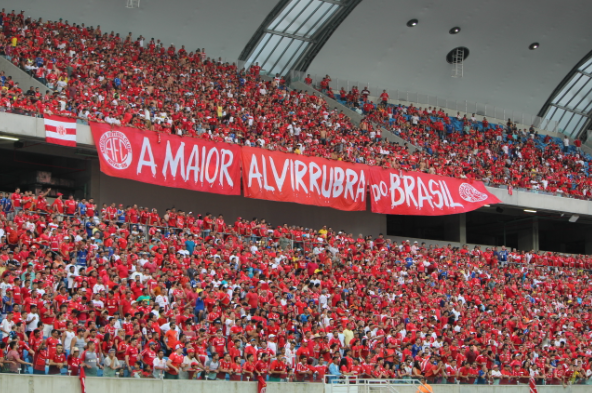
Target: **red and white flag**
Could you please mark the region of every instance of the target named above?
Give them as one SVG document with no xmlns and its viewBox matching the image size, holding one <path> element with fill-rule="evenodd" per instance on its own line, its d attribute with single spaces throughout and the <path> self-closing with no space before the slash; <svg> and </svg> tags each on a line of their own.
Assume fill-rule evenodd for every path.
<svg viewBox="0 0 592 393">
<path fill-rule="evenodd" d="M 76 119 L 58 116 L 50 116 L 46 115 L 44 118 L 46 137 L 46 142 L 66 146 L 76 147 Z"/>
<path fill-rule="evenodd" d="M 81 393 L 85 393 L 85 380 L 86 376 L 85 375 L 85 371 L 83 365 L 81 365 L 79 373 L 79 377 L 81 386 Z"/>
<path fill-rule="evenodd" d="M 530 389 L 530 393 L 538 393 L 538 391 L 536 387 L 535 379 L 533 375 L 531 375 L 530 378 L 529 385 Z"/>
</svg>

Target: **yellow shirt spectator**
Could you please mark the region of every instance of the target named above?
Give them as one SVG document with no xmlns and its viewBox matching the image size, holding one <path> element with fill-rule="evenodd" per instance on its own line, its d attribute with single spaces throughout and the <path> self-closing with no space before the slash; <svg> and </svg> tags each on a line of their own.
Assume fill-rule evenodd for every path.
<svg viewBox="0 0 592 393">
<path fill-rule="evenodd" d="M 353 331 L 348 328 L 350 327 L 348 327 L 343 331 L 344 337 L 344 341 L 346 346 L 349 346 L 350 342 L 354 337 L 354 335 Z"/>
</svg>

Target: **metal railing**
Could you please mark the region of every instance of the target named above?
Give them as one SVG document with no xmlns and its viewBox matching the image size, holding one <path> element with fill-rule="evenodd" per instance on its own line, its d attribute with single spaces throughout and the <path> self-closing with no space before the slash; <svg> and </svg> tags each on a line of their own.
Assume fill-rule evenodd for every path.
<svg viewBox="0 0 592 393">
<path fill-rule="evenodd" d="M 24 212 L 34 212 L 39 215 L 47 216 L 60 221 L 66 218 L 74 218 L 79 217 L 83 223 L 90 220 L 96 223 L 100 221 L 105 222 L 111 222 L 115 224 L 119 227 L 124 223 L 128 225 L 130 230 L 135 226 L 139 232 L 137 236 L 147 241 L 153 237 L 149 233 L 151 228 L 160 229 L 160 233 L 166 237 L 172 234 L 176 235 L 190 233 L 186 227 L 182 228 L 151 224 L 133 223 L 126 219 L 122 221 L 118 218 L 114 220 L 102 216 L 100 211 L 97 211 L 96 215 L 92 217 L 75 215 L 61 214 L 50 211 L 43 211 L 35 209 L 31 210 L 23 209 Z M 221 234 L 224 238 L 230 235 L 237 236 L 240 242 L 253 240 L 258 245 L 266 245 L 273 236 L 271 232 L 265 237 L 249 234 L 243 235 L 239 235 L 229 232 L 217 232 L 212 230 L 208 233 L 211 235 Z M 302 240 L 298 241 L 286 237 L 289 246 L 284 250 L 292 250 L 296 249 L 303 250 L 312 251 L 318 242 L 316 238 L 304 237 Z M 500 264 L 512 264 L 518 267 L 529 267 L 554 268 L 582 270 L 591 270 L 587 267 L 540 265 L 536 265 L 531 263 L 508 261 L 505 262 L 499 261 Z M 479 246 L 482 250 L 487 247 L 494 247 L 497 245 L 487 244 L 481 244 L 467 243 L 472 246 Z M 12 221 L 17 211 L 7 212 L 7 220 Z M 581 255 L 564 252 L 556 252 L 561 255 L 566 256 L 576 256 Z M 540 249 L 536 251 L 537 254 L 549 252 L 549 250 Z M 205 238 L 203 230 L 196 234 L 191 234 Z M 532 191 L 538 193 L 543 194 L 556 195 L 552 193 L 539 191 Z M 507 186 L 501 185 L 497 185 L 498 188 L 507 188 Z M 323 247 L 328 244 L 325 240 L 321 245 Z M 423 241 L 430 241 L 430 239 L 417 239 Z M 524 188 L 519 190 L 529 191 Z M 5 244 L 0 242 L 0 245 Z M 277 246 L 280 246 L 279 241 Z"/>
<path fill-rule="evenodd" d="M 128 220 L 111 220 L 105 217 L 99 216 L 99 220 L 104 221 L 111 221 L 119 225 L 126 223 L 131 227 L 137 227 L 140 233 L 138 234 L 148 241 L 152 238 L 150 231 L 152 229 L 156 229 L 165 237 L 172 235 L 184 235 L 189 234 L 204 238 L 209 235 L 213 236 L 220 234 L 224 238 L 231 235 L 236 236 L 239 241 L 252 241 L 259 245 L 266 245 L 270 242 L 283 249 L 281 239 L 277 241 L 273 241 L 273 231 L 269 232 L 267 236 L 263 236 L 251 234 L 244 234 L 244 235 L 228 232 L 220 232 L 213 230 L 201 230 L 197 233 L 191 232 L 188 227 L 181 227 L 143 223 L 133 223 Z M 301 249 L 313 250 L 315 241 L 307 237 L 299 241 L 289 238 L 285 238 L 287 245 L 286 250 Z"/>
<path fill-rule="evenodd" d="M 362 378 L 357 376 L 341 375 L 324 375 L 324 381 L 326 385 L 325 392 L 330 393 L 399 393 L 398 387 L 406 385 L 415 386 L 418 388 L 424 386 L 419 379 L 409 378 L 404 379 L 400 378 L 386 378 L 382 379 L 372 378 Z"/>
<path fill-rule="evenodd" d="M 370 92 L 370 97 L 374 98 L 375 103 L 384 89 L 389 95 L 389 100 L 418 104 L 424 106 L 430 106 L 470 114 L 475 113 L 475 115 L 503 121 L 503 126 L 508 119 L 527 127 L 531 125 L 542 130 L 553 132 L 558 132 L 558 122 L 542 118 L 538 116 L 514 110 L 510 110 L 492 105 L 463 100 L 456 100 L 444 97 L 440 97 L 433 95 L 394 89 L 390 89 L 378 86 L 374 86 L 367 83 L 338 78 L 331 77 L 330 87 L 334 91 L 338 91 L 343 87 L 347 93 L 354 85 L 361 91 L 366 87 Z M 308 74 L 300 71 L 291 71 L 289 77 L 291 81 L 299 81 L 304 82 Z M 313 86 L 318 87 L 324 76 L 315 74 L 310 74 Z"/>
</svg>

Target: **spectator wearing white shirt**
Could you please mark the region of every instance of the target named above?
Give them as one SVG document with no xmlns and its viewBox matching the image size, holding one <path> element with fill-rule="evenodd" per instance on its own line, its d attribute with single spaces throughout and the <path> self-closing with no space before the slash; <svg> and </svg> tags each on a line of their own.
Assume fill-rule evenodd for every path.
<svg viewBox="0 0 592 393">
<path fill-rule="evenodd" d="M 10 277 L 11 276 L 7 275 L 5 276 L 4 276 L 3 280 L 0 284 L 0 295 L 3 297 L 7 296 L 6 295 L 7 290 L 10 288 L 12 288 L 12 284 L 8 283 Z"/>
<path fill-rule="evenodd" d="M 500 370 L 499 369 L 499 365 L 495 364 L 493 364 L 492 367 L 491 376 L 493 380 L 493 385 L 499 385 L 502 377 L 502 374 Z"/>
<path fill-rule="evenodd" d="M 93 287 L 93 294 L 99 294 L 101 291 L 105 291 L 106 289 L 105 285 L 103 285 L 103 282 L 102 277 L 99 277 L 97 282 Z"/>
<path fill-rule="evenodd" d="M 167 361 L 164 357 L 164 352 L 161 348 L 158 353 L 156 358 L 153 361 L 152 368 L 153 366 L 153 376 L 158 379 L 162 379 L 166 370 L 167 366 L 166 365 Z"/>
<path fill-rule="evenodd" d="M 4 318 L 0 324 L 0 338 L 7 337 L 13 329 L 15 325 L 15 323 L 13 319 L 14 315 L 13 312 L 8 312 L 5 319 Z"/>
<path fill-rule="evenodd" d="M 38 314 L 38 309 L 36 305 L 31 305 L 31 310 L 27 315 L 25 320 L 26 324 L 26 329 L 24 330 L 28 333 L 29 333 L 38 328 L 40 318 Z"/>
<path fill-rule="evenodd" d="M 169 305 L 169 301 L 167 296 L 163 294 L 159 294 L 156 298 L 155 301 L 161 308 L 164 312 L 166 309 Z"/>
</svg>

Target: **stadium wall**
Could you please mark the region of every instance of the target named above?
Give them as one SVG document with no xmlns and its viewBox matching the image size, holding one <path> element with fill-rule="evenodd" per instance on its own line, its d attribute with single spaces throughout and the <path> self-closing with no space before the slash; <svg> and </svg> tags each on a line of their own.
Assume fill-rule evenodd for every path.
<svg viewBox="0 0 592 393">
<path fill-rule="evenodd" d="M 257 384 L 253 382 L 207 381 L 180 381 L 145 379 L 119 378 L 88 378 L 86 380 L 86 393 L 182 393 L 190 391 L 194 393 L 257 393 Z M 18 375 L 0 374 L 0 385 L 4 391 L 10 392 L 43 393 L 80 392 L 80 383 L 77 377 Z M 362 387 L 343 385 L 328 385 L 317 383 L 268 383 L 267 393 L 364 393 Z M 461 385 L 432 385 L 434 393 L 529 393 L 529 385 L 512 386 Z M 567 390 L 559 386 L 537 386 L 538 393 L 586 393 L 590 391 L 590 386 L 582 385 L 569 386 Z M 413 393 L 417 392 L 417 386 L 407 385 L 393 385 L 398 393 Z"/>
<path fill-rule="evenodd" d="M 0 57 L 0 70 L 4 71 L 7 76 L 11 76 L 14 82 L 18 83 L 20 88 L 25 92 L 32 86 L 39 89 L 43 94 L 50 89 L 28 74 L 16 66 L 11 62 L 4 57 Z"/>
<path fill-rule="evenodd" d="M 386 216 L 368 211 L 348 212 L 322 207 L 303 205 L 293 203 L 277 202 L 247 198 L 240 196 L 232 196 L 204 193 L 187 190 L 164 187 L 112 177 L 99 173 L 97 186 L 99 190 L 98 198 L 101 203 L 112 203 L 135 204 L 157 208 L 161 215 L 165 208 L 175 208 L 202 214 L 209 212 L 214 215 L 223 214 L 227 222 L 233 223 L 237 216 L 242 216 L 249 219 L 253 217 L 264 218 L 275 226 L 286 224 L 318 229 L 325 225 L 336 230 L 343 230 L 357 235 L 361 233 L 366 235 L 371 234 L 375 236 L 379 233 L 386 233 Z M 91 189 L 97 181 L 94 177 L 99 170 L 92 170 Z M 96 201 L 98 195 L 94 193 Z M 249 216 L 245 217 L 246 211 Z"/>
</svg>

